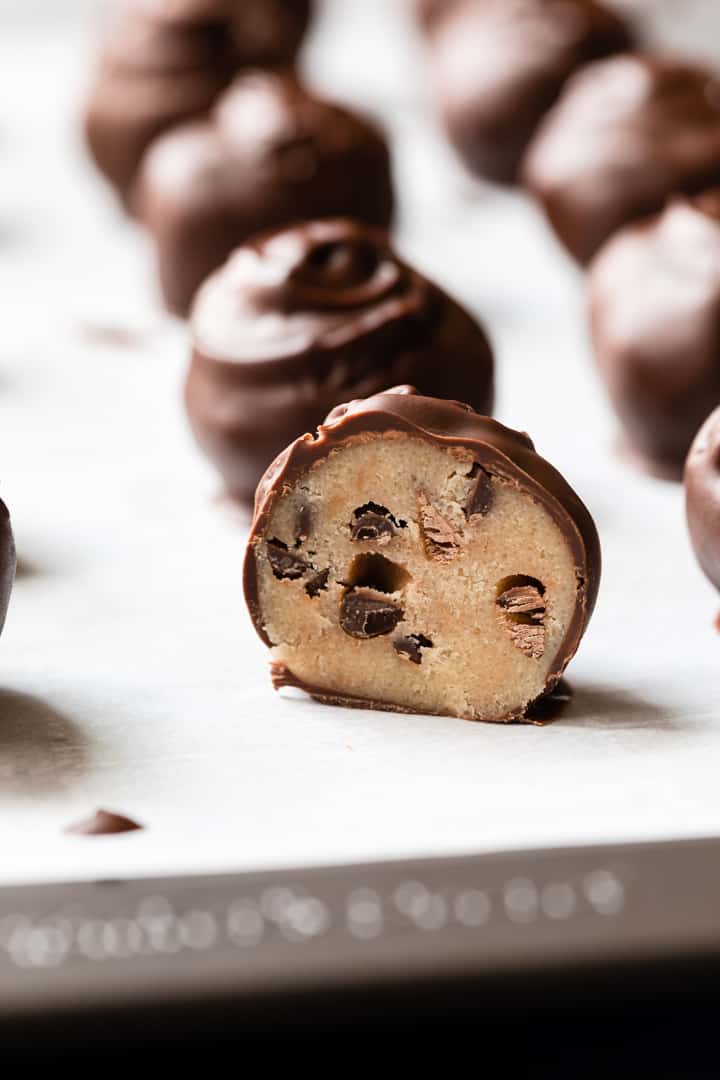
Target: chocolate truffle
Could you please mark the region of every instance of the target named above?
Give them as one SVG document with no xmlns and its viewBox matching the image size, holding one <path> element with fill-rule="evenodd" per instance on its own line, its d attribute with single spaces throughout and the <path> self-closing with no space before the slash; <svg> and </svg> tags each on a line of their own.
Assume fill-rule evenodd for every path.
<svg viewBox="0 0 720 1080">
<path fill-rule="evenodd" d="M 525 182 L 542 204 L 559 239 L 576 259 L 585 264 L 614 232 L 631 221 L 658 212 L 673 193 L 697 193 L 720 182 L 720 80 L 703 67 L 654 56 L 629 54 L 593 64 L 572 79 L 559 103 L 546 118 L 529 150 L 524 167 Z"/>
<path fill-rule="evenodd" d="M 588 283 L 592 339 L 597 362 L 625 432 L 629 450 L 647 468 L 657 475 L 679 479 L 690 444 L 709 409 L 720 402 L 720 188 L 697 197 L 677 196 L 660 215 L 623 229 L 604 247 L 591 266 Z"/>
<path fill-rule="evenodd" d="M 390 248 L 385 233 L 343 218 L 302 224 L 256 239 L 240 249 L 200 292 L 191 316 L 194 350 L 186 391 L 187 408 L 197 441 L 221 471 L 230 494 L 242 501 L 251 501 L 259 479 L 270 461 L 295 437 L 316 427 L 331 408 L 350 397 L 374 394 L 401 380 L 413 380 L 424 392 L 441 396 L 464 396 L 485 414 L 492 409 L 494 358 L 480 325 L 445 293 L 399 259 Z"/>
<path fill-rule="evenodd" d="M 161 287 L 169 310 L 185 315 L 200 283 L 252 234 L 302 220 L 346 214 L 374 225 L 386 226 L 392 217 L 393 195 L 388 151 L 384 139 L 370 123 L 346 110 L 311 95 L 290 75 L 257 72 L 238 77 L 206 121 L 183 125 L 154 142 L 144 161 L 139 182 L 138 201 L 140 215 L 155 239 Z"/>
<path fill-rule="evenodd" d="M 525 150 L 542 118 L 555 102 L 569 76 L 581 65 L 631 47 L 630 37 L 623 20 L 592 0 L 468 0 L 435 19 L 430 37 L 436 97 L 449 136 L 470 171 L 493 181 L 515 182 Z"/>
<path fill-rule="evenodd" d="M 709 417 L 698 432 L 690 450 L 685 469 L 686 510 L 691 540 L 700 565 L 706 575 L 715 587 L 720 591 L 720 408 L 717 408 Z"/>
<path fill-rule="evenodd" d="M 117 10 L 101 52 L 89 98 L 85 120 L 87 143 L 98 167 L 126 201 L 132 202 L 132 186 L 142 155 L 155 137 L 177 123 L 206 113 L 240 67 L 291 63 L 301 40 L 311 12 L 308 0 L 126 0 Z"/>
<path fill-rule="evenodd" d="M 4 503 L 0 499 L 0 634 L 4 626 L 15 576 L 16 566 L 16 553 L 9 513 Z"/>
<path fill-rule="evenodd" d="M 558 472 L 535 452 L 531 439 L 477 414 L 465 404 L 423 397 L 406 386 L 336 408 L 316 433 L 295 440 L 273 463 L 260 483 L 245 565 L 245 595 L 257 633 L 272 650 L 273 684 L 297 686 L 326 703 L 497 721 L 518 720 L 556 685 L 579 644 L 595 602 L 600 570 L 600 548 L 595 526 L 586 508 Z"/>
</svg>

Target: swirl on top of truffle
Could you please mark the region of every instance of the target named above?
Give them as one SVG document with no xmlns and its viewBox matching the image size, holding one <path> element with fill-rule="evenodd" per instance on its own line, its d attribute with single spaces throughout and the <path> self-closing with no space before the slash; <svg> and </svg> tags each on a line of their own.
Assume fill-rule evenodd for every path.
<svg viewBox="0 0 720 1080">
<path fill-rule="evenodd" d="M 389 247 L 386 233 L 345 219 L 315 221 L 257 238 L 238 250 L 221 270 L 211 277 L 199 293 L 192 315 L 192 328 L 197 347 L 205 354 L 238 362 L 290 356 L 317 349 L 335 349 L 389 321 L 419 311 L 427 301 L 427 282 L 398 260 Z"/>
</svg>

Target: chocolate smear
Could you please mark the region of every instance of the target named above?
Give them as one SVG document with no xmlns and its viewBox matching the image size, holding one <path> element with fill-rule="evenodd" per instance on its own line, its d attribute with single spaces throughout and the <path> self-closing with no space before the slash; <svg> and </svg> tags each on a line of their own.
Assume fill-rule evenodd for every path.
<svg viewBox="0 0 720 1080">
<path fill-rule="evenodd" d="M 91 817 L 81 820 L 65 828 L 64 832 L 68 834 L 89 836 L 96 835 L 109 835 L 118 834 L 141 830 L 143 826 L 123 815 L 102 809 L 98 809 Z"/>
</svg>

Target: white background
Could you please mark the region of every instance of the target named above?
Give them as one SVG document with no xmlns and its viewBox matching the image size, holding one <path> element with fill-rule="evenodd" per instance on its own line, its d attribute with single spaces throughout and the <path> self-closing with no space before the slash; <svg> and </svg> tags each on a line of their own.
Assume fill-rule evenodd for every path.
<svg viewBox="0 0 720 1080">
<path fill-rule="evenodd" d="M 398 4 L 371 0 L 330 0 L 304 59 L 313 83 L 383 116 L 394 138 L 400 198 L 398 248 L 485 318 L 497 348 L 500 419 L 531 432 L 541 451 L 563 470 L 596 515 L 605 551 L 605 574 L 596 617 L 570 673 L 576 700 L 561 720 L 545 728 L 486 726 L 453 720 L 337 710 L 272 694 L 264 650 L 248 625 L 239 584 L 246 525 L 216 500 L 217 480 L 190 443 L 179 396 L 188 351 L 185 328 L 161 315 L 154 291 L 149 249 L 141 233 L 123 219 L 83 155 L 78 122 L 97 4 L 4 2 L 0 16 L 0 489 L 13 514 L 22 565 L 0 649 L 0 881 L 236 868 L 720 831 L 720 637 L 712 627 L 719 601 L 694 564 L 686 537 L 681 490 L 635 475 L 613 457 L 615 426 L 593 371 L 585 337 L 582 280 L 553 244 L 537 211 L 520 195 L 476 186 L 459 170 L 429 119 L 422 77 L 422 53 Z M 99 805 L 130 814 L 148 826 L 142 833 L 99 839 L 64 836 L 63 827 Z"/>
</svg>

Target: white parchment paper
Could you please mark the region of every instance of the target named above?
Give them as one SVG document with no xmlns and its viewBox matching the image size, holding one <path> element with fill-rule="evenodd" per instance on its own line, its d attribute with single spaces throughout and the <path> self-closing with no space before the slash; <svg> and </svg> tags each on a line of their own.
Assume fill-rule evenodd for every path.
<svg viewBox="0 0 720 1080">
<path fill-rule="evenodd" d="M 83 156 L 76 118 L 87 70 L 91 21 L 86 8 L 5 21 L 0 30 L 0 491 L 12 510 L 22 565 L 0 649 L 0 882 L 241 868 L 717 832 L 720 827 L 720 637 L 712 626 L 719 602 L 696 568 L 686 536 L 681 489 L 637 476 L 613 457 L 614 427 L 586 345 L 581 279 L 555 248 L 537 212 L 520 195 L 476 186 L 460 172 L 427 115 L 418 45 L 394 4 L 332 0 L 305 59 L 316 84 L 382 115 L 395 140 L 401 209 L 397 238 L 401 250 L 484 317 L 497 347 L 500 419 L 531 432 L 540 450 L 565 472 L 596 516 L 604 545 L 605 573 L 596 619 L 569 674 L 577 696 L 562 719 L 546 728 L 486 726 L 446 719 L 339 710 L 273 694 L 264 653 L 246 617 L 239 583 L 246 525 L 216 500 L 218 481 L 191 445 L 179 397 L 188 348 L 184 327 L 162 316 L 154 292 L 150 252 L 142 235 L 123 218 Z M 100 806 L 130 814 L 148 826 L 143 832 L 100 840 L 65 836 L 63 827 Z"/>
</svg>

